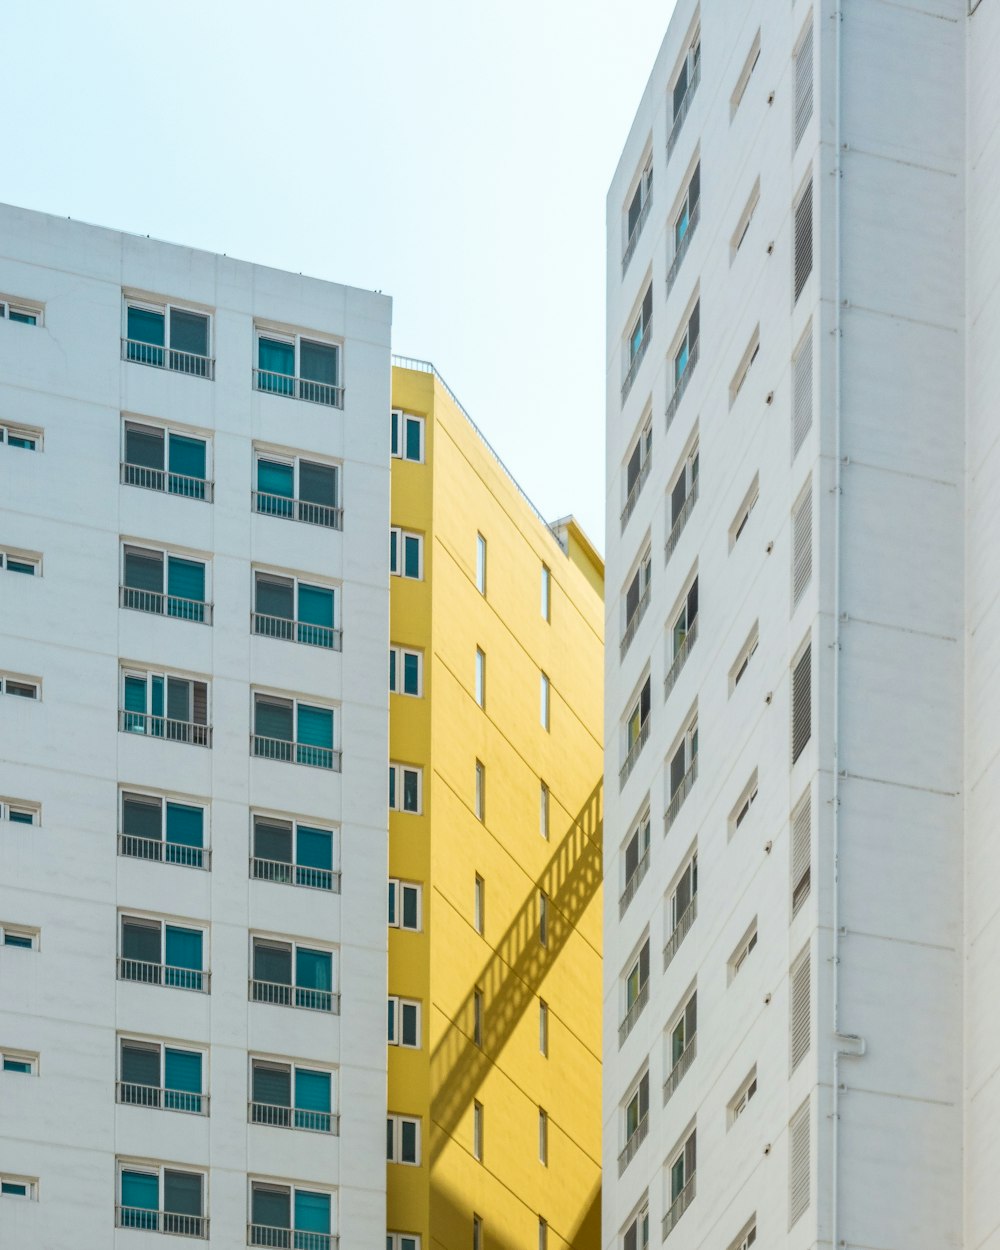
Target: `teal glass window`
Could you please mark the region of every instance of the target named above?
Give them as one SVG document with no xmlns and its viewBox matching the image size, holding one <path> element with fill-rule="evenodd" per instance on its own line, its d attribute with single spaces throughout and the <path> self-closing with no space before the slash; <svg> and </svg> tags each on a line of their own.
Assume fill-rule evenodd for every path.
<svg viewBox="0 0 1000 1250">
<path fill-rule="evenodd" d="M 2 1069 L 4 1071 L 30 1075 L 33 1070 L 33 1066 L 32 1061 L 10 1057 L 5 1055 L 3 1058 Z"/>
<path fill-rule="evenodd" d="M 322 768 L 330 768 L 334 767 L 333 750 L 333 709 L 320 708 L 299 704 L 297 708 L 297 735 L 296 762 Z"/>
<path fill-rule="evenodd" d="M 421 575 L 421 540 L 419 536 L 408 534 L 403 536 L 404 548 L 403 575 L 408 578 L 419 579 Z"/>
<path fill-rule="evenodd" d="M 396 457 L 400 455 L 400 427 L 401 413 L 397 410 L 391 410 L 391 427 L 390 446 L 391 456 Z"/>
<path fill-rule="evenodd" d="M 164 1067 L 164 1108 L 199 1114 L 202 1110 L 202 1054 L 165 1046 L 163 1059 Z"/>
<path fill-rule="evenodd" d="M 36 815 L 33 811 L 22 809 L 16 809 L 10 808 L 8 811 L 8 818 L 10 822 L 19 824 L 32 825 L 35 823 Z"/>
<path fill-rule="evenodd" d="M 169 472 L 167 476 L 167 492 L 193 498 L 204 499 L 206 494 L 207 460 L 207 440 L 171 433 L 169 437 Z"/>
<path fill-rule="evenodd" d="M 397 927 L 397 904 L 398 882 L 390 880 L 388 892 L 388 925 L 391 927 Z"/>
<path fill-rule="evenodd" d="M 154 1230 L 158 1229 L 159 1187 L 159 1178 L 157 1174 L 123 1169 L 120 1176 L 121 1221 L 124 1227 L 140 1228 Z"/>
<path fill-rule="evenodd" d="M 163 367 L 165 362 L 165 316 L 163 312 L 129 305 L 127 313 L 127 321 L 128 359 L 142 363 Z"/>
<path fill-rule="evenodd" d="M 329 1133 L 331 1127 L 331 1078 L 330 1073 L 296 1068 L 295 1073 L 295 1104 L 294 1127 Z"/>
<path fill-rule="evenodd" d="M 335 598 L 333 589 L 307 585 L 300 583 L 298 587 L 298 641 L 310 645 L 332 648 L 334 643 L 334 614 Z"/>
<path fill-rule="evenodd" d="M 295 351 L 294 343 L 260 335 L 258 339 L 258 370 L 257 381 L 258 389 L 277 394 L 290 395 L 294 394 Z"/>
<path fill-rule="evenodd" d="M 168 801 L 166 805 L 166 844 L 164 851 L 167 862 L 200 868 L 204 867 L 204 808 Z"/>
<path fill-rule="evenodd" d="M 167 559 L 167 615 L 204 623 L 205 619 L 205 564 L 171 555 Z"/>
<path fill-rule="evenodd" d="M 418 795 L 418 774 L 416 770 L 410 769 L 403 769 L 403 810 L 409 812 L 417 812 L 419 804 Z"/>
<path fill-rule="evenodd" d="M 330 831 L 299 825 L 296 829 L 296 861 L 295 884 L 312 888 L 328 890 L 333 889 L 333 837 Z"/>
<path fill-rule="evenodd" d="M 204 934 L 200 931 L 167 924 L 165 928 L 165 955 L 164 984 L 191 990 L 202 990 L 204 986 L 203 959 L 203 948 Z"/>
<path fill-rule="evenodd" d="M 405 420 L 405 446 L 404 455 L 407 460 L 418 462 L 422 460 L 422 419 L 408 416 Z"/>
</svg>

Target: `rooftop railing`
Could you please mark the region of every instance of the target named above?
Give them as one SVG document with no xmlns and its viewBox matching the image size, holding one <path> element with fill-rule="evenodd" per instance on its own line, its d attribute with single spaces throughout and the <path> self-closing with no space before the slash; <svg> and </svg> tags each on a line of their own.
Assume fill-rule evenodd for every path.
<svg viewBox="0 0 1000 1250">
<path fill-rule="evenodd" d="M 187 375 L 209 379 L 213 379 L 215 362 L 213 358 L 195 353 L 180 351 L 170 347 L 124 338 L 122 338 L 122 359 Z"/>
<path fill-rule="evenodd" d="M 344 387 L 326 382 L 303 378 L 274 371 L 253 368 L 253 388 L 258 391 L 295 398 L 322 405 L 342 409 L 344 405 Z"/>
</svg>

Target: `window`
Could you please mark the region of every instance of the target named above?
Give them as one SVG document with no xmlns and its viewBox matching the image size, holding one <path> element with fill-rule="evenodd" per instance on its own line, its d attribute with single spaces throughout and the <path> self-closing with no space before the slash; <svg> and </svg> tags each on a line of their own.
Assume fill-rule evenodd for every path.
<svg viewBox="0 0 1000 1250">
<path fill-rule="evenodd" d="M 250 1222 L 248 1241 L 251 1246 L 272 1247 L 299 1247 L 303 1250 L 323 1250 L 331 1244 L 333 1198 L 330 1193 L 292 1185 L 253 1180 L 250 1186 Z"/>
<path fill-rule="evenodd" d="M 550 728 L 550 682 L 548 677 L 543 671 L 540 675 L 540 722 L 543 728 L 548 731 Z"/>
<path fill-rule="evenodd" d="M 759 624 L 755 622 L 730 671 L 729 686 L 730 695 L 734 692 L 747 672 L 751 660 L 759 645 Z"/>
<path fill-rule="evenodd" d="M 422 463 L 425 459 L 425 425 L 424 418 L 394 408 L 391 412 L 391 457 Z"/>
<path fill-rule="evenodd" d="M 792 360 L 792 458 L 797 455 L 812 425 L 812 400 L 813 378 L 812 351 L 812 328 L 811 323 L 800 341 Z"/>
<path fill-rule="evenodd" d="M 689 723 L 676 747 L 670 763 L 669 783 L 670 789 L 670 804 L 668 808 L 668 817 L 672 807 L 674 818 L 697 776 L 698 736 L 697 718 L 695 715 Z"/>
<path fill-rule="evenodd" d="M 811 880 L 811 792 L 808 788 L 800 799 L 791 815 L 791 905 L 792 917 L 796 914 L 810 892 Z"/>
<path fill-rule="evenodd" d="M 420 1005 L 419 1001 L 390 996 L 388 1000 L 388 1030 L 387 1039 L 389 1044 L 414 1049 L 420 1048 L 421 1040 L 420 1017 Z"/>
<path fill-rule="evenodd" d="M 253 631 L 256 635 L 286 640 L 327 649 L 341 649 L 341 632 L 336 626 L 337 602 L 338 596 L 334 587 L 305 582 L 297 578 L 268 572 L 254 571 L 254 592 Z M 390 660 L 390 681 L 393 673 Z"/>
<path fill-rule="evenodd" d="M 37 1183 L 35 1179 L 7 1174 L 0 1174 L 0 1197 L 7 1198 L 19 1198 L 31 1201 L 36 1200 L 37 1190 Z"/>
<path fill-rule="evenodd" d="M 729 529 L 729 546 L 730 552 L 741 536 L 748 523 L 751 514 L 758 500 L 759 494 L 759 474 L 755 474 L 752 482 L 746 494 L 743 498 Z"/>
<path fill-rule="evenodd" d="M 388 927 L 417 932 L 422 928 L 422 888 L 420 884 L 390 878 L 388 900 Z"/>
<path fill-rule="evenodd" d="M 41 810 L 38 804 L 20 800 L 14 800 L 0 799 L 0 820 L 5 820 L 11 823 L 26 825 L 39 825 Z"/>
<path fill-rule="evenodd" d="M 549 1008 L 547 1003 L 543 1000 L 539 1000 L 539 1048 L 540 1052 L 543 1056 L 548 1057 L 549 1051 Z"/>
<path fill-rule="evenodd" d="M 342 509 L 340 505 L 340 465 L 324 463 L 278 452 L 257 451 L 255 463 L 255 489 L 253 493 L 253 506 L 257 513 L 335 529 L 342 529 Z"/>
<path fill-rule="evenodd" d="M 119 1201 L 116 1212 L 116 1226 L 202 1238 L 208 1235 L 208 1220 L 206 1214 L 206 1175 L 201 1172 L 176 1169 L 163 1165 L 119 1161 L 118 1169 Z"/>
<path fill-rule="evenodd" d="M 798 499 L 792 510 L 792 605 L 793 609 L 797 606 L 810 583 L 812 574 L 812 484 L 810 476 L 802 490 Z"/>
<path fill-rule="evenodd" d="M 335 1014 L 339 1012 L 339 994 L 334 989 L 336 970 L 334 952 L 309 947 L 296 942 L 253 936 L 252 941 L 252 963 L 251 1000 L 255 1002 L 287 1006 Z"/>
<path fill-rule="evenodd" d="M 393 645 L 390 649 L 389 672 L 389 687 L 391 692 L 416 697 L 422 697 L 422 671 L 423 653 L 419 650 Z"/>
<path fill-rule="evenodd" d="M 623 893 L 620 911 L 622 915 L 636 888 L 648 869 L 649 861 L 651 826 L 650 811 L 648 803 L 634 825 L 626 842 L 622 858 L 624 875 Z"/>
<path fill-rule="evenodd" d="M 126 420 L 123 424 L 123 457 L 121 465 L 121 483 L 200 500 L 212 500 L 212 485 L 207 479 L 207 459 L 208 439 L 173 429 Z"/>
<path fill-rule="evenodd" d="M 538 896 L 539 942 L 541 946 L 548 947 L 548 919 L 549 901 L 546 895 L 543 891 L 539 891 Z"/>
<path fill-rule="evenodd" d="M 758 773 L 755 767 L 750 779 L 745 786 L 730 816 L 730 836 L 740 827 L 749 814 L 751 808 L 756 800 L 758 792 Z"/>
<path fill-rule="evenodd" d="M 549 1125 L 548 1114 L 543 1108 L 539 1107 L 538 1114 L 538 1143 L 539 1159 L 540 1163 L 546 1166 L 548 1165 L 548 1129 Z"/>
<path fill-rule="evenodd" d="M 121 607 L 171 617 L 177 619 L 212 624 L 212 605 L 206 601 L 206 562 L 176 555 L 165 551 L 124 544 L 122 550 Z"/>
<path fill-rule="evenodd" d="M 643 1073 L 625 1104 L 624 1113 L 624 1131 L 626 1147 L 636 1138 L 640 1138 L 645 1135 L 649 1106 L 649 1076 L 648 1070 Z"/>
<path fill-rule="evenodd" d="M 641 749 L 648 735 L 651 700 L 651 679 L 647 676 L 625 720 L 625 769 L 630 768 L 632 761 Z"/>
<path fill-rule="evenodd" d="M 196 868 L 208 868 L 209 854 L 205 847 L 205 806 L 199 803 L 123 790 L 121 797 L 121 821 L 117 852 L 123 856 Z"/>
<path fill-rule="evenodd" d="M 794 111 L 794 145 L 796 150 L 812 117 L 813 107 L 813 26 L 811 15 L 806 27 L 799 40 L 794 56 L 794 88 L 795 92 Z"/>
<path fill-rule="evenodd" d="M 0 923 L 0 944 L 5 947 L 32 950 L 38 950 L 40 934 L 39 930 L 4 924 Z"/>
<path fill-rule="evenodd" d="M 699 464 L 699 447 L 696 440 L 691 449 L 685 454 L 670 491 L 670 528 L 666 546 L 666 553 L 668 560 L 676 545 L 698 496 Z"/>
<path fill-rule="evenodd" d="M 0 1049 L 0 1071 L 26 1075 L 37 1075 L 38 1069 L 38 1055 L 34 1053 Z"/>
<path fill-rule="evenodd" d="M 625 214 L 625 246 L 622 263 L 623 277 L 634 252 L 635 246 L 649 212 L 651 201 L 653 172 L 652 157 L 650 154 L 646 159 Z"/>
<path fill-rule="evenodd" d="M 668 900 L 667 911 L 667 927 L 670 934 L 665 952 L 665 966 L 669 966 L 669 962 L 693 921 L 697 911 L 698 875 L 698 861 L 696 851 L 684 867 Z"/>
<path fill-rule="evenodd" d="M 0 672 L 0 694 L 35 700 L 40 699 L 41 686 L 39 681 L 19 675 Z"/>
<path fill-rule="evenodd" d="M 405 578 L 419 580 L 423 579 L 423 535 L 402 530 L 396 526 L 390 529 L 390 573 Z"/>
<path fill-rule="evenodd" d="M 484 995 L 481 988 L 476 988 L 473 992 L 473 1014 L 472 1037 L 473 1043 L 478 1047 L 482 1048 L 483 1044 L 484 1000 Z"/>
<path fill-rule="evenodd" d="M 480 1216 L 473 1214 L 472 1223 L 472 1250 L 484 1250 L 483 1227 L 483 1222 Z"/>
<path fill-rule="evenodd" d="M 813 259 L 813 225 L 812 221 L 813 203 L 813 187 L 811 175 L 794 206 L 793 228 L 794 238 L 794 301 L 798 300 L 812 271 Z"/>
<path fill-rule="evenodd" d="M 547 1250 L 548 1244 L 548 1225 L 544 1218 L 539 1217 L 538 1224 L 538 1250 Z"/>
<path fill-rule="evenodd" d="M 118 961 L 118 979 L 208 993 L 210 986 L 210 975 L 206 968 L 205 951 L 207 934 L 203 928 L 163 921 L 153 918 L 122 915 L 120 922 L 120 953 Z"/>
<path fill-rule="evenodd" d="M 35 326 L 41 325 L 43 314 L 40 306 L 28 304 L 16 299 L 11 300 L 4 296 L 0 301 L 0 319 L 5 319 L 13 323 Z"/>
<path fill-rule="evenodd" d="M 729 978 L 730 983 L 742 969 L 745 962 L 757 944 L 758 937 L 757 918 L 755 917 L 746 933 L 742 936 L 728 962 Z"/>
<path fill-rule="evenodd" d="M 674 350 L 673 363 L 673 379 L 675 392 L 697 358 L 697 351 L 700 329 L 700 300 L 694 305 L 687 323 Z"/>
<path fill-rule="evenodd" d="M 482 1161 L 483 1153 L 484 1113 L 483 1105 L 474 1099 L 473 1109 L 472 1154 L 477 1161 Z"/>
<path fill-rule="evenodd" d="M 549 788 L 543 780 L 540 784 L 540 808 L 539 812 L 540 820 L 540 824 L 539 829 L 541 836 L 547 840 L 549 838 L 550 822 L 550 793 Z"/>
<path fill-rule="evenodd" d="M 420 1250 L 420 1235 L 413 1234 L 393 1232 L 386 1232 L 386 1250 Z"/>
<path fill-rule="evenodd" d="M 475 657 L 475 699 L 480 708 L 484 707 L 485 701 L 486 658 L 484 653 L 481 649 L 477 647 Z"/>
<path fill-rule="evenodd" d="M 213 378 L 215 364 L 210 355 L 211 320 L 207 313 L 163 303 L 152 303 L 125 297 L 125 340 L 123 344 L 123 359 L 203 378 Z"/>
<path fill-rule="evenodd" d="M 5 569 L 9 572 L 32 576 L 41 575 L 41 559 L 40 555 L 30 553 L 0 550 L 0 568 Z"/>
<path fill-rule="evenodd" d="M 643 1008 L 648 998 L 648 990 L 650 963 L 650 943 L 647 937 L 631 965 L 626 972 L 623 981 L 624 1014 L 619 1036 L 619 1045 L 623 1043 Z"/>
<path fill-rule="evenodd" d="M 420 1165 L 420 1122 L 418 1118 L 391 1113 L 387 1118 L 387 1161 L 396 1163 L 414 1165 Z"/>
<path fill-rule="evenodd" d="M 697 225 L 700 200 L 700 160 L 694 167 L 673 222 L 673 241 L 675 258 L 680 256 L 689 235 Z"/>
<path fill-rule="evenodd" d="M 695 90 L 699 79 L 700 61 L 700 30 L 692 40 L 684 56 L 671 88 L 672 106 L 672 116 L 675 123 L 679 121 L 683 112 L 686 111 L 688 92 Z"/>
<path fill-rule="evenodd" d="M 256 757 L 339 771 L 340 767 L 340 752 L 335 747 L 335 724 L 334 709 L 305 703 L 290 697 L 286 698 L 254 692 L 253 715 L 252 754 Z"/>
<path fill-rule="evenodd" d="M 651 469 L 652 427 L 651 418 L 647 415 L 644 419 L 642 427 L 626 461 L 623 484 L 625 493 L 625 502 L 621 516 L 621 526 L 623 531 Z"/>
<path fill-rule="evenodd" d="M 476 587 L 480 594 L 486 595 L 486 578 L 487 544 L 486 540 L 481 534 L 477 534 L 476 543 Z"/>
<path fill-rule="evenodd" d="M 732 407 L 743 387 L 750 369 L 759 354 L 760 346 L 759 324 L 752 334 L 751 339 L 738 366 L 730 385 L 730 407 Z"/>
<path fill-rule="evenodd" d="M 251 1123 L 326 1133 L 338 1132 L 338 1118 L 332 1111 L 333 1078 L 331 1072 L 272 1060 L 251 1059 L 249 1119 Z"/>
<path fill-rule="evenodd" d="M 653 305 L 652 284 L 647 287 L 629 334 L 627 342 L 627 367 L 622 386 L 622 403 L 629 393 L 650 340 Z"/>
<path fill-rule="evenodd" d="M 731 1127 L 747 1108 L 750 1101 L 755 1097 L 757 1090 L 757 1071 L 756 1064 L 743 1082 L 737 1092 L 728 1104 L 728 1114 L 727 1118 L 728 1126 Z"/>
<path fill-rule="evenodd" d="M 761 46 L 761 33 L 759 27 L 746 59 L 743 65 L 730 101 L 730 119 L 734 118 L 738 110 L 752 75 L 760 58 Z"/>
<path fill-rule="evenodd" d="M 389 763 L 389 809 L 419 814 L 421 810 L 422 772 L 420 768 L 397 763 Z"/>
<path fill-rule="evenodd" d="M 760 181 L 759 176 L 755 182 L 747 202 L 742 211 L 730 242 L 730 264 L 742 246 L 747 235 L 760 198 Z"/>
<path fill-rule="evenodd" d="M 810 1049 L 811 1033 L 811 970 L 810 951 L 807 945 L 797 958 L 790 971 L 790 1070 L 794 1071 Z"/>
<path fill-rule="evenodd" d="M 670 1075 L 679 1077 L 694 1057 L 694 1052 L 691 1048 L 695 1046 L 697 1031 L 697 991 L 690 995 L 669 1032 L 668 1051 L 667 1061 Z"/>
<path fill-rule="evenodd" d="M 6 444 L 10 447 L 33 451 L 41 450 L 42 442 L 42 431 L 37 429 L 5 424 L 0 423 L 0 445 Z"/>
<path fill-rule="evenodd" d="M 485 883 L 482 877 L 476 874 L 474 881 L 474 927 L 477 933 L 483 934 L 484 930 L 485 910 Z"/>
<path fill-rule="evenodd" d="M 727 1250 L 750 1250 L 757 1244 L 756 1215 L 751 1220 L 741 1231 L 735 1240 Z"/>
<path fill-rule="evenodd" d="M 696 1130 L 692 1129 L 684 1143 L 675 1154 L 668 1167 L 669 1183 L 669 1199 L 671 1206 L 681 1200 L 676 1219 L 683 1211 L 685 1197 L 692 1196 L 689 1192 L 685 1194 L 694 1179 L 696 1168 Z"/>
<path fill-rule="evenodd" d="M 293 332 L 284 332 L 257 327 L 257 367 L 254 371 L 254 383 L 257 390 L 296 398 L 328 406 L 343 408 L 343 388 L 340 384 L 340 346 L 334 342 L 324 341 Z"/>
<path fill-rule="evenodd" d="M 683 598 L 679 609 L 674 618 L 671 629 L 671 669 L 679 660 L 682 664 L 684 657 L 696 641 L 699 603 L 699 580 L 697 574 L 691 582 Z"/>
<path fill-rule="evenodd" d="M 792 669 L 792 765 L 797 761 L 811 737 L 811 643 L 807 642 L 794 663 Z"/>
<path fill-rule="evenodd" d="M 122 703 L 118 725 L 122 732 L 152 736 L 172 741 L 207 747 L 212 745 L 212 731 L 208 721 L 208 686 L 206 682 L 171 674 L 122 669 Z"/>
<path fill-rule="evenodd" d="M 208 1114 L 208 1099 L 204 1085 L 205 1055 L 201 1050 L 128 1038 L 121 1038 L 119 1048 L 119 1076 L 117 1090 L 118 1102 L 146 1107 L 200 1114 Z"/>
<path fill-rule="evenodd" d="M 340 874 L 335 868 L 335 834 L 332 830 L 270 815 L 252 814 L 252 844 L 250 874 L 253 879 L 338 893 L 340 885 Z"/>
<path fill-rule="evenodd" d="M 648 1203 L 644 1200 L 641 1210 L 627 1225 L 622 1238 L 622 1250 L 648 1250 L 649 1244 L 649 1216 Z"/>
<path fill-rule="evenodd" d="M 547 622 L 551 620 L 551 570 L 544 563 L 541 567 L 541 598 L 540 605 L 542 618 Z"/>
<path fill-rule="evenodd" d="M 789 1127 L 789 1227 L 793 1226 L 808 1207 L 810 1202 L 810 1107 L 808 1098 L 792 1118 Z"/>
<path fill-rule="evenodd" d="M 647 547 L 642 554 L 637 567 L 626 589 L 624 600 L 624 615 L 625 619 L 621 649 L 624 656 L 649 602 L 651 579 L 651 548 Z"/>
</svg>

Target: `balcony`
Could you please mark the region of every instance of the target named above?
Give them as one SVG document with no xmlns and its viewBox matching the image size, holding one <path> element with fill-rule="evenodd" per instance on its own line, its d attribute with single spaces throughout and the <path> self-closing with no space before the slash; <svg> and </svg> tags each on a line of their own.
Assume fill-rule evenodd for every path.
<svg viewBox="0 0 1000 1250">
<path fill-rule="evenodd" d="M 204 993 L 210 993 L 210 973 L 204 970 L 173 966 L 125 957 L 119 957 L 117 961 L 118 969 L 118 979 L 152 985 L 163 986 Z"/>
<path fill-rule="evenodd" d="M 699 494 L 699 477 L 695 477 L 691 484 L 689 491 L 676 520 L 673 524 L 665 544 L 665 563 L 668 563 L 686 526 Z"/>
<path fill-rule="evenodd" d="M 343 509 L 340 507 L 297 499 L 286 496 L 255 490 L 252 494 L 253 510 L 260 514 L 278 517 L 338 530 L 343 530 Z"/>
<path fill-rule="evenodd" d="M 248 1106 L 248 1117 L 250 1123 L 283 1128 L 298 1129 L 332 1135 L 339 1135 L 339 1116 L 329 1111 L 308 1110 L 282 1105 L 251 1101 Z"/>
<path fill-rule="evenodd" d="M 121 856 L 206 870 L 210 869 L 210 851 L 206 848 L 125 833 L 118 833 L 118 854 Z"/>
<path fill-rule="evenodd" d="M 673 660 L 664 680 L 664 700 L 668 698 L 687 661 L 689 655 L 697 640 L 698 634 L 698 617 L 695 616 L 687 630 L 683 639 L 676 651 Z"/>
<path fill-rule="evenodd" d="M 622 278 L 624 278 L 636 248 L 637 243 L 650 212 L 652 196 L 651 186 L 646 195 L 646 199 L 641 207 L 639 216 L 628 240 L 622 259 Z"/>
<path fill-rule="evenodd" d="M 213 500 L 213 483 L 204 479 L 176 473 L 166 470 L 122 461 L 120 465 L 120 479 L 122 484 L 209 502 Z"/>
<path fill-rule="evenodd" d="M 115 1220 L 117 1228 L 128 1228 L 202 1239 L 208 1239 L 209 1221 L 207 1216 L 157 1210 L 149 1208 L 115 1205 Z"/>
<path fill-rule="evenodd" d="M 688 768 L 681 782 L 674 793 L 673 793 L 664 816 L 665 834 L 669 831 L 676 820 L 677 816 L 697 778 L 697 756 L 695 756 Z"/>
<path fill-rule="evenodd" d="M 252 612 L 252 632 L 257 635 L 338 651 L 342 650 L 342 638 L 341 631 L 332 627 L 313 624 L 290 618 Z"/>
<path fill-rule="evenodd" d="M 293 376 L 278 372 L 253 368 L 253 388 L 258 391 L 299 399 L 326 406 L 342 409 L 344 405 L 344 388 L 327 382 Z"/>
<path fill-rule="evenodd" d="M 280 1248 L 286 1250 L 338 1250 L 338 1237 L 332 1234 L 293 1229 L 266 1225 L 249 1224 L 247 1232 L 247 1245 L 255 1247 Z"/>
<path fill-rule="evenodd" d="M 624 787 L 625 782 L 628 778 L 649 736 L 651 719 L 648 715 L 646 719 L 642 724 L 638 736 L 629 749 L 624 762 L 620 770 L 620 789 Z"/>
<path fill-rule="evenodd" d="M 621 530 L 624 530 L 633 511 L 644 484 L 649 475 L 651 466 L 651 450 L 641 464 L 636 480 L 633 484 L 621 514 Z"/>
<path fill-rule="evenodd" d="M 687 90 L 675 115 L 667 141 L 667 154 L 668 160 L 674 150 L 692 101 L 700 81 L 700 58 L 693 69 Z"/>
<path fill-rule="evenodd" d="M 663 1104 L 667 1104 L 689 1069 L 696 1055 L 697 1047 L 697 1034 L 694 1034 L 668 1075 L 663 1087 Z"/>
<path fill-rule="evenodd" d="M 689 211 L 688 224 L 684 234 L 676 248 L 675 254 L 667 275 L 666 284 L 666 295 L 669 297 L 679 271 L 693 236 L 700 220 L 700 198 Z"/>
<path fill-rule="evenodd" d="M 635 1000 L 629 1008 L 619 1027 L 619 1048 L 621 1048 L 649 1000 L 649 982 L 648 977 L 640 988 Z"/>
<path fill-rule="evenodd" d="M 142 712 L 119 709 L 119 731 L 159 738 L 169 741 L 210 748 L 212 744 L 212 727 L 208 725 L 172 719 L 163 716 Z"/>
<path fill-rule="evenodd" d="M 213 606 L 202 600 L 193 600 L 165 593 L 120 585 L 120 607 L 152 614 L 167 616 L 172 618 L 212 625 Z"/>
<path fill-rule="evenodd" d="M 251 733 L 251 754 L 256 757 L 341 772 L 341 752 L 331 747 L 301 743 L 286 739 L 267 737 Z"/>
<path fill-rule="evenodd" d="M 663 1218 L 662 1225 L 662 1239 L 666 1240 L 690 1205 L 695 1195 L 695 1189 L 696 1173 L 692 1175 L 671 1205 Z"/>
<path fill-rule="evenodd" d="M 648 870 L 650 861 L 650 852 L 648 846 L 633 872 L 629 878 L 620 897 L 619 906 L 619 915 L 621 920 L 635 895 Z"/>
<path fill-rule="evenodd" d="M 116 1083 L 118 1103 L 156 1109 L 172 1110 L 199 1115 L 209 1115 L 209 1097 L 205 1094 L 145 1085 L 120 1080 Z"/>
<path fill-rule="evenodd" d="M 120 341 L 122 345 L 122 359 L 128 361 L 171 371 L 194 377 L 213 379 L 215 362 L 213 358 L 141 341 L 124 338 Z"/>
<path fill-rule="evenodd" d="M 639 345 L 631 359 L 626 376 L 622 384 L 621 394 L 623 405 L 631 389 L 651 339 L 651 322 L 644 327 L 642 336 Z"/>
<path fill-rule="evenodd" d="M 640 598 L 636 609 L 627 625 L 620 644 L 620 661 L 623 661 L 649 605 L 651 593 L 651 585 L 648 581 Z"/>
<path fill-rule="evenodd" d="M 297 886 L 336 893 L 340 893 L 340 873 L 333 870 L 293 864 L 289 862 L 252 857 L 250 861 L 250 874 L 252 879 Z"/>
<path fill-rule="evenodd" d="M 331 1014 L 339 1014 L 340 995 L 332 991 L 292 985 L 288 983 L 280 983 L 251 979 L 249 983 L 251 1001 L 265 1004 L 286 1006 Z"/>
<path fill-rule="evenodd" d="M 664 947 L 663 956 L 663 969 L 667 970 L 690 929 L 697 915 L 697 895 L 695 894 L 679 918 L 676 925 Z"/>
<path fill-rule="evenodd" d="M 667 426 L 668 430 L 673 420 L 697 364 L 699 355 L 699 342 L 697 338 L 690 348 L 689 356 L 684 371 L 676 381 L 674 391 L 667 406 L 666 413 Z"/>
<path fill-rule="evenodd" d="M 648 1134 L 649 1122 L 648 1112 L 639 1122 L 635 1130 L 628 1139 L 618 1158 L 618 1173 L 620 1177 L 637 1152 L 639 1147 Z"/>
</svg>

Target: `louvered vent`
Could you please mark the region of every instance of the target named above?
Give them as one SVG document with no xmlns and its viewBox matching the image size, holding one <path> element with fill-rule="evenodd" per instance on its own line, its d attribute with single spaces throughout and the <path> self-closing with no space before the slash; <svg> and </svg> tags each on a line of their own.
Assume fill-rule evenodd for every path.
<svg viewBox="0 0 1000 1250">
<path fill-rule="evenodd" d="M 794 916 L 803 902 L 809 895 L 811 883 L 811 793 L 808 789 L 791 815 L 791 895 L 792 915 Z"/>
<path fill-rule="evenodd" d="M 789 1157 L 790 1161 L 789 1180 L 789 1227 L 793 1226 L 801 1215 L 808 1209 L 810 1200 L 810 1109 L 808 1099 L 792 1119 L 789 1128 Z"/>
<path fill-rule="evenodd" d="M 793 460 L 800 449 L 812 425 L 813 397 L 812 332 L 811 327 L 801 343 L 792 364 L 793 378 L 792 447 Z"/>
<path fill-rule="evenodd" d="M 811 1018 L 810 1003 L 810 987 L 811 971 L 810 954 L 808 946 L 793 966 L 790 975 L 791 1072 L 794 1071 L 810 1049 Z"/>
<path fill-rule="evenodd" d="M 795 147 L 797 148 L 812 116 L 813 108 L 813 28 L 811 22 L 802 40 L 795 58 Z"/>
<path fill-rule="evenodd" d="M 798 200 L 794 213 L 794 293 L 796 302 L 802 292 L 811 273 L 813 262 L 813 186 L 811 178 Z"/>
<path fill-rule="evenodd" d="M 811 580 L 812 570 L 812 491 L 810 479 L 794 510 L 792 520 L 792 603 L 793 609 L 797 605 Z"/>
<path fill-rule="evenodd" d="M 792 765 L 797 761 L 811 737 L 811 642 L 806 647 L 794 667 L 792 677 Z"/>
</svg>

